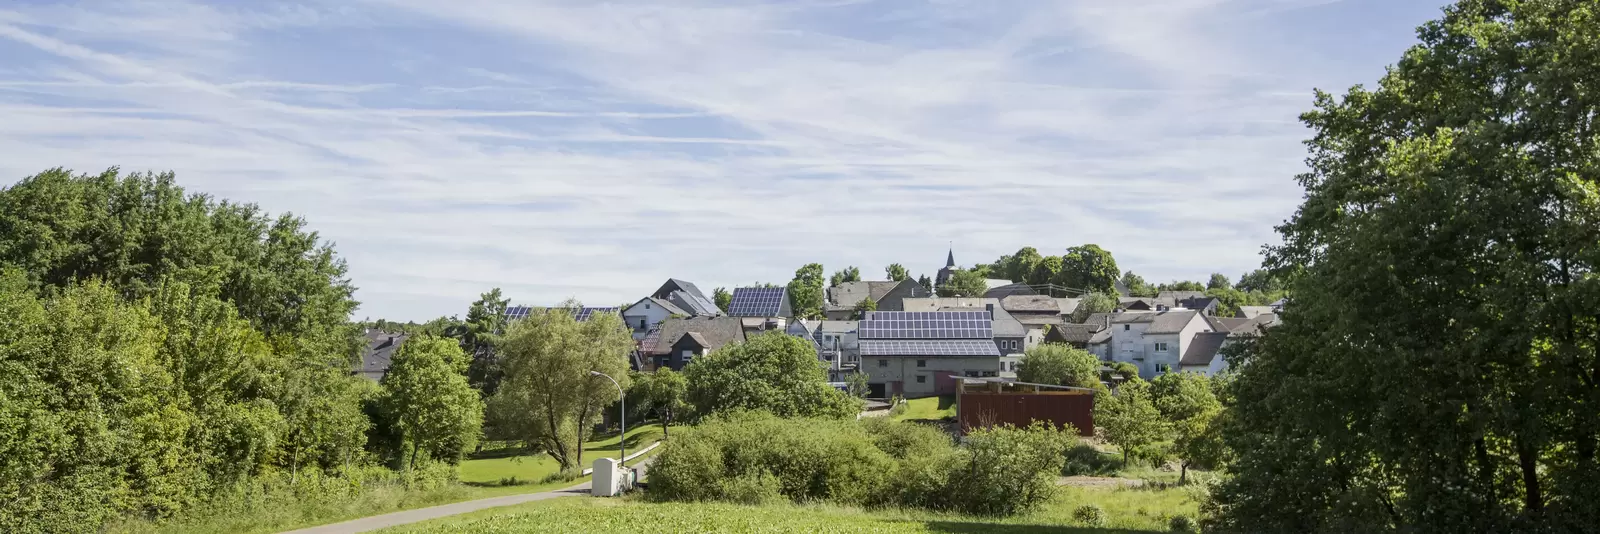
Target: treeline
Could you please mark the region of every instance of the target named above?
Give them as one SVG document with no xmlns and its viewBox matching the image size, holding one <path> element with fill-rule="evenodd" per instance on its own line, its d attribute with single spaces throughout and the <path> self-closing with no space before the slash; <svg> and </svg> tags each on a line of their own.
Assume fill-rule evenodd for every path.
<svg viewBox="0 0 1600 534">
<path fill-rule="evenodd" d="M 170 173 L 75 175 L 57 168 L 26 178 L 0 192 L 0 506 L 0 532 L 91 532 L 120 517 L 165 518 L 247 493 L 345 476 L 357 484 L 384 478 L 374 465 L 411 469 L 386 476 L 401 484 L 423 477 L 436 484 L 442 476 L 420 464 L 455 461 L 478 437 L 482 403 L 461 374 L 469 360 L 455 341 L 413 340 L 396 353 L 389 377 L 380 385 L 351 375 L 362 346 L 359 326 L 346 319 L 356 305 L 343 261 L 300 219 L 287 214 L 272 218 L 255 207 L 183 192 Z"/>
</svg>

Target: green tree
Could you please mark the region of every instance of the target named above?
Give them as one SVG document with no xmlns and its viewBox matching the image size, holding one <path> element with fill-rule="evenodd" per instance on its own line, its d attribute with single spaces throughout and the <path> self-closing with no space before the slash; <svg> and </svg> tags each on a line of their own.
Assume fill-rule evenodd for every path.
<svg viewBox="0 0 1600 534">
<path fill-rule="evenodd" d="M 718 308 L 720 310 L 726 311 L 731 302 L 732 296 L 730 291 L 723 287 L 719 287 L 714 290 L 713 298 L 714 303 Z"/>
<path fill-rule="evenodd" d="M 853 316 L 857 321 L 867 312 L 876 311 L 877 307 L 876 301 L 867 296 L 857 303 L 856 304 L 853 309 Z"/>
<path fill-rule="evenodd" d="M 897 282 L 909 279 L 910 277 L 905 267 L 898 263 L 892 263 L 885 270 L 888 280 Z"/>
<path fill-rule="evenodd" d="M 503 297 L 500 288 L 495 288 L 481 295 L 469 308 L 461 336 L 460 344 L 470 357 L 470 364 L 467 371 L 468 382 L 486 397 L 495 394 L 501 375 L 496 359 L 495 344 L 505 329 L 506 316 L 509 300 Z"/>
<path fill-rule="evenodd" d="M 1265 269 L 1256 269 L 1242 276 L 1235 287 L 1241 291 L 1252 292 L 1259 291 L 1265 293 L 1275 293 L 1284 291 L 1287 287 L 1280 278 Z"/>
<path fill-rule="evenodd" d="M 379 403 L 403 441 L 411 447 L 407 469 L 414 469 L 419 454 L 453 464 L 458 463 L 463 453 L 475 445 L 480 435 L 483 419 L 483 403 L 478 392 L 468 384 L 464 372 L 470 361 L 456 341 L 425 336 L 407 340 L 394 354 L 390 369 L 381 381 L 382 393 Z"/>
<path fill-rule="evenodd" d="M 1115 282 L 1119 279 L 1121 272 L 1110 252 L 1094 244 L 1088 244 L 1070 248 L 1062 258 L 1061 271 L 1054 282 L 1063 286 L 1091 292 L 1101 292 L 1115 294 Z"/>
<path fill-rule="evenodd" d="M 1099 379 L 1099 371 L 1101 364 L 1095 356 L 1083 350 L 1060 344 L 1046 343 L 1027 350 L 1020 362 L 1017 371 L 1018 380 L 1024 382 L 1038 383 L 1100 389 L 1102 385 Z"/>
<path fill-rule="evenodd" d="M 1138 367 L 1129 362 L 1120 361 L 1118 362 L 1113 362 L 1110 366 L 1116 374 L 1124 380 L 1131 380 L 1135 378 L 1139 375 Z"/>
<path fill-rule="evenodd" d="M 869 377 L 864 373 L 854 372 L 844 376 L 847 386 L 846 393 L 858 399 L 864 399 L 870 393 L 869 382 Z"/>
<path fill-rule="evenodd" d="M 1106 313 L 1114 311 L 1119 303 L 1119 299 L 1112 294 L 1104 293 L 1094 293 L 1083 296 L 1079 301 L 1078 305 L 1073 312 L 1072 318 L 1075 323 L 1084 323 L 1090 315 L 1097 313 Z"/>
<path fill-rule="evenodd" d="M 1220 288 L 1210 289 L 1205 292 L 1206 296 L 1215 298 L 1219 300 L 1215 315 L 1225 317 L 1230 317 L 1238 315 L 1241 306 L 1251 305 L 1251 296 L 1237 289 L 1229 288 Z"/>
<path fill-rule="evenodd" d="M 1158 292 L 1181 291 L 1204 292 L 1207 288 L 1200 283 L 1195 281 L 1175 281 L 1173 282 L 1160 284 L 1157 288 Z"/>
<path fill-rule="evenodd" d="M 1206 290 L 1229 289 L 1233 289 L 1233 286 L 1229 277 L 1220 273 L 1212 273 L 1206 286 Z"/>
<path fill-rule="evenodd" d="M 1032 267 L 1030 271 L 1024 274 L 1022 281 L 1030 285 L 1036 285 L 1053 283 L 1059 278 L 1062 267 L 1062 258 L 1052 256 L 1050 257 L 1042 258 L 1031 263 Z"/>
<path fill-rule="evenodd" d="M 1123 285 L 1128 288 L 1130 296 L 1151 298 L 1156 297 L 1158 292 L 1155 287 L 1150 285 L 1144 278 L 1130 271 L 1124 273 L 1121 279 Z"/>
<path fill-rule="evenodd" d="M 769 332 L 752 337 L 745 342 L 725 346 L 705 356 L 696 358 L 683 370 L 688 383 L 688 399 L 697 417 L 742 410 L 766 411 L 781 417 L 819 417 L 854 418 L 860 411 L 860 402 L 831 387 L 826 380 L 826 372 L 813 347 L 800 338 L 777 332 Z"/>
<path fill-rule="evenodd" d="M 1599 397 L 1600 298 L 1600 185 L 1597 181 L 1594 118 L 1600 111 L 1594 58 L 1600 53 L 1600 22 L 1593 2 L 1574 0 L 1519 2 L 1462 0 L 1417 30 L 1420 41 L 1371 89 L 1355 87 L 1341 97 L 1318 93 L 1314 110 L 1301 116 L 1312 132 L 1303 204 L 1279 229 L 1283 245 L 1267 249 L 1266 269 L 1297 274 L 1288 282 L 1295 303 L 1257 344 L 1228 361 L 1235 372 L 1223 437 L 1233 451 L 1229 478 L 1216 490 L 1206 532 L 1558 532 L 1587 530 L 1600 523 L 1599 417 L 1592 404 Z"/>
<path fill-rule="evenodd" d="M 1167 373 L 1157 377 L 1150 382 L 1150 392 L 1155 406 L 1171 430 L 1174 443 L 1173 451 L 1180 461 L 1180 483 L 1187 482 L 1187 472 L 1190 467 L 1210 468 L 1220 464 L 1224 450 L 1220 434 L 1214 423 L 1222 411 L 1222 405 L 1214 394 L 1209 380 L 1205 376 L 1193 373 Z"/>
<path fill-rule="evenodd" d="M 659 418 L 665 439 L 668 435 L 668 428 L 678 414 L 682 413 L 686 405 L 687 381 L 683 375 L 664 367 L 652 373 L 638 373 L 634 387 L 640 392 L 639 399 L 643 404 L 642 408 L 648 413 L 653 413 Z"/>
<path fill-rule="evenodd" d="M 829 287 L 835 287 L 846 282 L 855 282 L 861 280 L 859 268 L 853 266 L 849 266 L 831 275 L 829 281 Z"/>
<path fill-rule="evenodd" d="M 987 281 L 982 275 L 974 271 L 957 269 L 953 272 L 950 278 L 944 285 L 937 288 L 937 294 L 941 297 L 981 297 L 987 290 Z"/>
<path fill-rule="evenodd" d="M 822 317 L 822 310 L 824 290 L 823 265 L 816 263 L 812 263 L 803 266 L 796 271 L 794 279 L 787 284 L 787 293 L 790 300 L 792 312 L 798 317 L 808 319 L 814 319 Z"/>
<path fill-rule="evenodd" d="M 490 414 L 497 427 L 528 442 L 537 444 L 566 470 L 582 465 L 582 443 L 591 424 L 604 408 L 619 400 L 619 393 L 610 381 L 590 373 L 597 371 L 613 377 L 625 388 L 629 385 L 628 356 L 634 345 L 630 332 L 615 313 L 597 313 L 581 323 L 562 308 L 580 307 L 578 303 L 569 300 L 552 310 L 540 310 L 510 325 L 500 344 L 504 374 L 500 388 L 490 402 Z"/>
<path fill-rule="evenodd" d="M 933 282 L 928 276 L 924 274 L 918 278 L 918 284 L 931 293 L 934 289 L 933 286 Z"/>
<path fill-rule="evenodd" d="M 1126 462 L 1133 458 L 1150 459 L 1159 454 L 1157 446 L 1168 437 L 1169 427 L 1153 403 L 1149 383 L 1135 377 L 1119 385 L 1112 395 L 1101 394 L 1096 396 L 1094 408 L 1095 423 L 1103 430 L 1105 440 L 1122 451 Z"/>
<path fill-rule="evenodd" d="M 1004 258 L 1001 262 L 996 262 L 1000 267 L 1001 276 L 1017 283 L 1034 283 L 1029 281 L 1034 274 L 1036 265 L 1045 259 L 1034 247 L 1023 247 L 1013 254 Z M 1055 271 L 1059 272 L 1059 262 Z"/>
</svg>

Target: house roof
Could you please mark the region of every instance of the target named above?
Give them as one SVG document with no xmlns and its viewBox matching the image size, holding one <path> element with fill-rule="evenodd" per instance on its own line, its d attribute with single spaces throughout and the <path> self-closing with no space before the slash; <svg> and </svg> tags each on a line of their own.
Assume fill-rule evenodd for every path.
<svg viewBox="0 0 1600 534">
<path fill-rule="evenodd" d="M 1112 338 L 1112 331 L 1109 329 L 1103 329 L 1094 333 L 1087 343 L 1090 345 L 1109 343 Z"/>
<path fill-rule="evenodd" d="M 1220 304 L 1220 299 L 1213 297 L 1199 297 L 1195 298 L 1183 299 L 1176 303 L 1183 308 L 1195 310 L 1204 310 L 1216 305 Z"/>
<path fill-rule="evenodd" d="M 1055 298 L 1056 301 L 1061 314 L 1065 315 L 1075 312 L 1079 304 L 1081 299 L 1077 298 Z"/>
<path fill-rule="evenodd" d="M 696 342 L 699 346 L 709 348 L 711 345 L 699 332 L 688 332 L 683 335 Z"/>
<path fill-rule="evenodd" d="M 659 323 L 651 327 L 641 339 L 638 344 L 638 352 L 642 354 L 655 354 L 658 343 L 659 345 L 661 334 L 661 326 Z"/>
<path fill-rule="evenodd" d="M 390 367 L 393 355 L 409 336 L 402 333 L 392 333 L 374 329 L 368 329 L 365 333 L 367 343 L 363 353 L 361 366 L 357 373 L 369 378 L 377 379 L 382 377 Z"/>
<path fill-rule="evenodd" d="M 987 278 L 985 279 L 986 285 L 986 291 L 1013 284 L 1012 280 L 1006 279 Z"/>
<path fill-rule="evenodd" d="M 747 317 L 783 317 L 788 315 L 788 300 L 786 287 L 742 287 L 733 289 L 727 312 L 728 315 Z"/>
<path fill-rule="evenodd" d="M 1136 309 L 1135 304 L 1143 304 L 1146 309 L 1154 310 L 1159 306 L 1165 306 L 1169 308 L 1177 307 L 1175 299 L 1158 297 L 1154 298 L 1146 297 L 1124 297 L 1119 300 L 1119 306 L 1128 309 Z"/>
<path fill-rule="evenodd" d="M 1202 298 L 1206 296 L 1203 291 L 1160 291 L 1156 298 L 1174 301 L 1196 298 Z"/>
<path fill-rule="evenodd" d="M 1000 299 L 972 297 L 930 297 L 928 298 L 908 298 L 903 300 L 904 311 L 938 311 L 942 308 L 975 308 L 982 309 L 988 304 L 993 304 L 998 308 Z"/>
<path fill-rule="evenodd" d="M 1188 345 L 1180 359 L 1180 365 L 1209 365 L 1213 360 L 1229 335 L 1227 332 L 1202 332 L 1195 335 Z"/>
<path fill-rule="evenodd" d="M 1003 308 L 996 306 L 993 310 L 993 315 L 991 319 L 992 333 L 993 337 L 1020 337 L 1027 335 L 1027 328 L 1014 316 L 1006 312 Z M 988 309 L 984 306 L 946 306 L 935 311 L 973 311 L 982 312 Z"/>
<path fill-rule="evenodd" d="M 1062 316 L 1054 314 L 1013 314 L 1014 319 L 1026 327 L 1036 328 L 1048 325 L 1055 326 L 1067 324 Z"/>
<path fill-rule="evenodd" d="M 687 311 L 666 300 L 653 297 L 648 297 L 649 300 L 660 307 L 671 315 L 678 315 L 687 316 L 692 314 Z"/>
<path fill-rule="evenodd" d="M 1035 295 L 1038 293 L 1033 288 L 1025 284 L 1015 283 L 1006 285 L 986 290 L 983 296 L 986 298 L 1003 298 L 1014 295 Z"/>
<path fill-rule="evenodd" d="M 708 350 L 715 350 L 729 343 L 744 341 L 745 337 L 740 318 L 734 317 L 697 317 L 693 318 L 674 318 L 661 322 L 659 340 L 651 354 L 670 354 L 671 345 L 676 343 L 687 333 L 699 334 L 694 339 Z"/>
<path fill-rule="evenodd" d="M 1231 332 L 1249 323 L 1250 319 L 1207 316 L 1205 318 L 1211 325 L 1213 329 L 1222 332 Z"/>
<path fill-rule="evenodd" d="M 1133 313 L 1123 314 L 1112 320 L 1116 324 L 1131 323 L 1151 323 L 1145 331 L 1146 334 L 1169 334 L 1181 332 L 1195 317 L 1200 315 L 1198 311 L 1190 310 L 1168 310 L 1159 312 L 1145 313 Z"/>
<path fill-rule="evenodd" d="M 1009 312 L 1016 313 L 1021 312 L 1048 313 L 1057 315 L 1061 313 L 1058 302 L 1052 297 L 1041 295 L 1010 295 L 1000 299 L 1002 308 Z"/>
<path fill-rule="evenodd" d="M 1086 343 L 1097 333 L 1104 330 L 1104 325 L 1080 324 L 1062 324 L 1052 326 L 1052 337 L 1056 337 L 1067 343 L 1078 343 L 1082 344 Z"/>
<path fill-rule="evenodd" d="M 1239 317 L 1249 319 L 1253 318 L 1259 315 L 1275 313 L 1273 306 L 1239 306 Z"/>
<path fill-rule="evenodd" d="M 694 315 L 716 316 L 722 313 L 711 300 L 696 286 L 692 283 L 681 279 L 670 278 L 651 296 L 668 300 Z"/>
<path fill-rule="evenodd" d="M 863 356 L 999 356 L 998 346 L 993 341 L 978 339 L 957 339 L 955 340 L 861 340 L 860 351 Z"/>
<path fill-rule="evenodd" d="M 815 332 L 838 333 L 844 333 L 853 332 L 857 330 L 859 326 L 859 321 L 847 320 L 843 321 L 829 320 L 823 320 L 817 326 Z"/>
<path fill-rule="evenodd" d="M 908 280 L 900 281 L 865 281 L 845 282 L 827 289 L 828 299 L 835 308 L 852 308 L 863 299 L 870 298 L 875 302 L 882 301 L 884 297 L 901 285 L 908 283 L 915 284 L 916 282 Z"/>
<path fill-rule="evenodd" d="M 1260 334 L 1266 329 L 1278 325 L 1280 321 L 1278 314 L 1261 314 L 1234 328 L 1230 332 L 1235 337 Z"/>
</svg>

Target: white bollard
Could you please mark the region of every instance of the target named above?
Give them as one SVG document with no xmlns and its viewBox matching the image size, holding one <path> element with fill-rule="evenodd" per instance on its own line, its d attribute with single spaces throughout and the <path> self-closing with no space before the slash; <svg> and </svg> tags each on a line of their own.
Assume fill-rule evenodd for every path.
<svg viewBox="0 0 1600 534">
<path fill-rule="evenodd" d="M 601 458 L 596 460 L 593 465 L 593 475 L 591 487 L 591 495 L 598 497 L 610 497 L 619 495 L 621 491 L 621 473 L 618 468 L 618 461 L 610 458 Z"/>
</svg>

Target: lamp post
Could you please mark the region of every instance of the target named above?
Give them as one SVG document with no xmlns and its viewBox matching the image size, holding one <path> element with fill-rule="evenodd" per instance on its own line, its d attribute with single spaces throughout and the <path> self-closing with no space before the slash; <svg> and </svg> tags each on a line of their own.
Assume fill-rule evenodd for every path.
<svg viewBox="0 0 1600 534">
<path fill-rule="evenodd" d="M 620 456 L 619 457 L 619 466 L 625 466 L 626 453 L 625 448 L 626 428 L 625 393 L 615 379 L 601 372 L 591 370 L 590 375 L 604 377 L 611 381 L 617 388 L 619 392 L 619 422 L 620 426 L 619 439 Z"/>
</svg>

